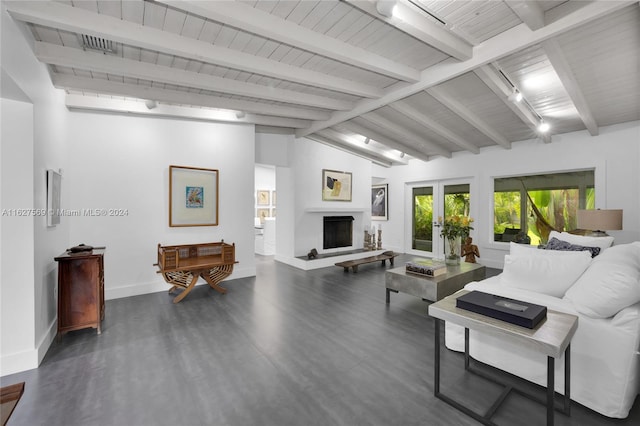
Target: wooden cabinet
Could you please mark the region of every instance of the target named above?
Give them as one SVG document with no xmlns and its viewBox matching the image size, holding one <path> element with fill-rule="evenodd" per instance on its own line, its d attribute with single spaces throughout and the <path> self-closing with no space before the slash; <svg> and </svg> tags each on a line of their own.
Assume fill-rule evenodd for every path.
<svg viewBox="0 0 640 426">
<path fill-rule="evenodd" d="M 104 304 L 104 250 L 96 249 L 92 251 L 77 253 L 64 253 L 54 259 L 58 262 L 58 325 L 57 330 L 59 336 L 69 331 L 92 327 L 97 329 L 97 333 L 101 334 L 101 321 L 103 320 L 105 311 Z"/>
</svg>

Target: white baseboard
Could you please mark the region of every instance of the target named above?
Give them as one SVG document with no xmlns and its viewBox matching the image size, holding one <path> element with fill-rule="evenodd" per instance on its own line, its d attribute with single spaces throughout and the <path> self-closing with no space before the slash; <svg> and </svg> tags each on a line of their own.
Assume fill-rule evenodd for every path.
<svg viewBox="0 0 640 426">
<path fill-rule="evenodd" d="M 38 365 L 42 362 L 47 352 L 57 335 L 57 316 L 52 322 L 49 327 L 47 331 L 40 340 L 37 346 L 38 358 Z"/>
<path fill-rule="evenodd" d="M 130 284 L 113 288 L 105 288 L 105 300 L 109 300 L 135 296 L 159 292 L 166 291 L 170 288 L 166 282 L 158 274 L 158 279 L 152 282 Z M 226 282 L 242 278 L 251 277 L 256 275 L 256 268 L 255 267 L 241 268 L 235 267 L 231 276 L 223 281 Z M 202 285 L 207 283 L 204 280 L 201 279 L 196 285 Z"/>
<path fill-rule="evenodd" d="M 0 359 L 0 376 L 4 376 L 21 372 L 37 368 L 39 364 L 38 357 L 38 350 L 34 348 L 25 351 L 3 355 Z"/>
<path fill-rule="evenodd" d="M 57 318 L 55 318 L 50 325 L 47 330 L 40 340 L 35 348 L 20 352 L 4 355 L 0 359 L 0 376 L 4 376 L 38 368 L 55 338 L 57 333 Z"/>
</svg>

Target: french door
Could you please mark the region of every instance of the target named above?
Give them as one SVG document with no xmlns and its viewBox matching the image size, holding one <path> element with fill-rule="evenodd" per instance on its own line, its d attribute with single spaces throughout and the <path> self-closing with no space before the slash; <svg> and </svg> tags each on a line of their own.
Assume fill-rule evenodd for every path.
<svg viewBox="0 0 640 426">
<path fill-rule="evenodd" d="M 416 183 L 407 185 L 407 214 L 405 227 L 408 231 L 405 250 L 408 253 L 427 257 L 442 258 L 444 254 L 444 243 L 440 235 L 440 223 L 439 218 L 443 220 L 453 215 L 470 216 L 470 192 L 471 185 L 469 180 L 449 180 L 445 181 L 437 181 Z"/>
</svg>

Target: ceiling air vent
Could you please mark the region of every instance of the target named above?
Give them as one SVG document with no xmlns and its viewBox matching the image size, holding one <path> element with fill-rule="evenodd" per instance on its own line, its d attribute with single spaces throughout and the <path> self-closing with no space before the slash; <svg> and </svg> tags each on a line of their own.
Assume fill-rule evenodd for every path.
<svg viewBox="0 0 640 426">
<path fill-rule="evenodd" d="M 102 38 L 86 35 L 82 34 L 81 37 L 83 47 L 89 49 L 96 50 L 104 52 L 113 53 L 114 51 L 114 45 L 113 41 Z"/>
</svg>

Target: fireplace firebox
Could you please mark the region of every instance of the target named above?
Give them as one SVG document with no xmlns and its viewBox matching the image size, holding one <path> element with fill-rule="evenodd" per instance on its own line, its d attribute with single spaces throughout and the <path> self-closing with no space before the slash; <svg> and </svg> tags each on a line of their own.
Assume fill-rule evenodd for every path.
<svg viewBox="0 0 640 426">
<path fill-rule="evenodd" d="M 353 226 L 354 216 L 323 216 L 323 249 L 327 249 L 345 247 L 353 246 Z"/>
</svg>

